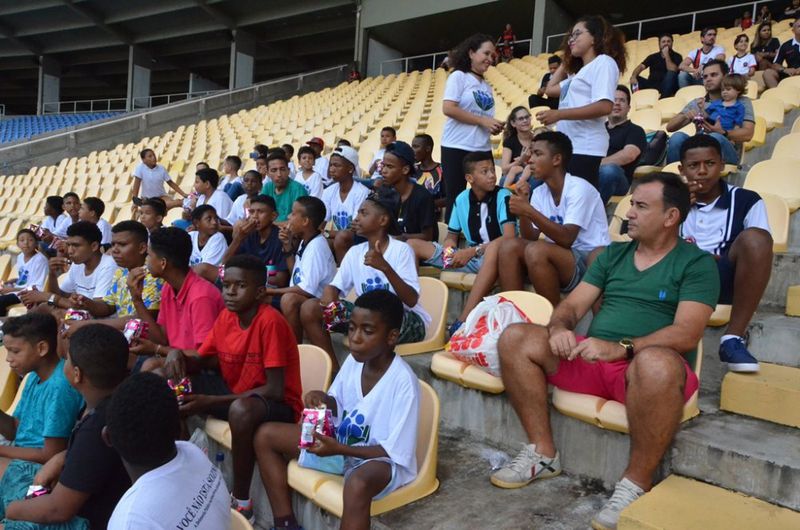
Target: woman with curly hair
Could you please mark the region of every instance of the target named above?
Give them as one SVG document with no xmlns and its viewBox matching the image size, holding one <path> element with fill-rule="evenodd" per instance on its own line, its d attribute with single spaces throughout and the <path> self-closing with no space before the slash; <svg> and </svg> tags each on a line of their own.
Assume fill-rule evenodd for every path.
<svg viewBox="0 0 800 530">
<path fill-rule="evenodd" d="M 475 34 L 466 39 L 451 52 L 448 58 L 448 64 L 453 70 L 446 82 L 443 100 L 443 113 L 446 117 L 441 143 L 443 181 L 447 202 L 446 219 L 448 221 L 456 196 L 467 187 L 463 169 L 463 159 L 469 152 L 491 152 L 490 135 L 501 133 L 504 123 L 494 118 L 495 104 L 491 86 L 484 80 L 484 74 L 493 63 L 495 51 L 494 40 L 491 36 L 483 34 Z"/>
<path fill-rule="evenodd" d="M 625 70 L 626 56 L 623 34 L 601 16 L 593 15 L 580 18 L 567 36 L 563 49 L 564 56 L 562 64 L 552 76 L 546 89 L 547 96 L 560 98 L 559 109 L 539 112 L 536 117 L 539 122 L 547 126 L 558 122 L 557 129 L 569 137 L 573 145 L 574 153 L 568 167 L 568 173 L 584 178 L 597 188 L 599 167 L 608 150 L 609 136 L 605 126 L 606 117 L 611 112 L 620 73 Z"/>
</svg>

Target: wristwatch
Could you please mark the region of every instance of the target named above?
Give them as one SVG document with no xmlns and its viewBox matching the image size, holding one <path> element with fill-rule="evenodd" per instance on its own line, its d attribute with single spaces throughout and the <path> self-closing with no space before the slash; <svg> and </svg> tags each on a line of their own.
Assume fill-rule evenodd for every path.
<svg viewBox="0 0 800 530">
<path fill-rule="evenodd" d="M 483 244 L 476 246 L 475 257 L 480 258 L 484 255 L 485 249 Z"/>
<path fill-rule="evenodd" d="M 56 294 L 51 294 L 47 301 L 47 305 L 52 307 L 56 305 Z"/>
<path fill-rule="evenodd" d="M 626 353 L 626 360 L 632 360 L 634 356 L 634 345 L 631 339 L 627 338 L 624 338 L 618 342 L 625 349 Z"/>
</svg>

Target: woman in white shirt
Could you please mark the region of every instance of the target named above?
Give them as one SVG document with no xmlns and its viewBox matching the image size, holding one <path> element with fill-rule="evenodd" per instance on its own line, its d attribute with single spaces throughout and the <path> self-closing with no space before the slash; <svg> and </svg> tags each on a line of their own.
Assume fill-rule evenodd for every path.
<svg viewBox="0 0 800 530">
<path fill-rule="evenodd" d="M 455 199 L 467 186 L 463 170 L 463 159 L 469 152 L 484 151 L 491 151 L 490 135 L 501 133 L 504 123 L 494 118 L 495 106 L 492 88 L 484 79 L 484 74 L 492 64 L 495 51 L 494 40 L 491 36 L 483 34 L 475 34 L 465 40 L 450 53 L 448 60 L 453 71 L 447 79 L 443 100 L 443 114 L 447 117 L 444 125 L 441 146 L 443 178 L 447 202 L 446 219 L 449 219 Z"/>
<path fill-rule="evenodd" d="M 565 41 L 563 62 L 552 76 L 546 88 L 547 97 L 560 97 L 559 109 L 539 112 L 535 118 L 546 127 L 557 122 L 557 129 L 569 137 L 573 145 L 574 154 L 567 169 L 569 173 L 584 178 L 597 188 L 599 167 L 608 150 L 609 136 L 605 126 L 606 118 L 611 112 L 620 73 L 625 70 L 626 56 L 624 44 L 624 35 L 601 16 L 591 15 L 578 20 Z"/>
<path fill-rule="evenodd" d="M 742 33 L 735 38 L 734 45 L 736 52 L 728 62 L 729 71 L 733 74 L 738 74 L 744 76 L 748 79 L 754 75 L 758 64 L 754 55 L 749 52 L 749 38 L 746 34 Z"/>
</svg>

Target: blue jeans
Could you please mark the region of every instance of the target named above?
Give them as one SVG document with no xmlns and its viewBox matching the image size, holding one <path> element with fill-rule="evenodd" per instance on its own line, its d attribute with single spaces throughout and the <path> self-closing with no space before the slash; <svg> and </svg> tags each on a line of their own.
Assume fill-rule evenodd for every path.
<svg viewBox="0 0 800 530">
<path fill-rule="evenodd" d="M 720 144 L 724 163 L 737 165 L 739 161 L 739 154 L 733 143 L 721 134 L 717 133 L 709 133 L 711 137 L 715 138 Z M 667 150 L 667 163 L 675 162 L 680 160 L 680 151 L 682 144 L 690 137 L 685 133 L 681 132 L 676 132 L 670 137 Z"/>
<path fill-rule="evenodd" d="M 702 77 L 697 78 L 690 74 L 682 71 L 678 75 L 678 84 L 679 88 L 683 88 L 687 86 L 698 85 L 702 85 L 703 83 Z"/>
<path fill-rule="evenodd" d="M 607 204 L 611 196 L 616 195 L 624 195 L 628 192 L 630 185 L 628 181 L 624 170 L 621 166 L 614 164 L 600 165 L 599 172 L 599 191 L 604 205 Z"/>
<path fill-rule="evenodd" d="M 674 96 L 678 88 L 678 72 L 667 71 L 663 79 L 660 83 L 651 81 L 640 76 L 637 76 L 639 88 L 642 89 L 652 88 L 658 90 L 662 98 Z"/>
</svg>

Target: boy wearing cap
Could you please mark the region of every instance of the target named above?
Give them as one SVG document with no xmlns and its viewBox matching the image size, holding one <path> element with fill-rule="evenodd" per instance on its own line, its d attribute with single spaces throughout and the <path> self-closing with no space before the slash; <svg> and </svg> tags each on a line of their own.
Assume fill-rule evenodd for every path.
<svg viewBox="0 0 800 530">
<path fill-rule="evenodd" d="M 329 240 L 332 244 L 336 259 L 339 264 L 346 253 L 354 243 L 355 233 L 351 227 L 353 220 L 358 212 L 361 205 L 369 194 L 369 189 L 365 186 L 354 180 L 355 170 L 358 164 L 358 152 L 351 147 L 344 146 L 336 148 L 330 155 L 329 172 L 334 182 L 324 190 L 322 199 L 326 207 L 326 222 L 333 220 L 333 226 L 329 231 Z"/>
<path fill-rule="evenodd" d="M 327 159 L 322 156 L 322 154 L 324 147 L 324 140 L 319 137 L 313 137 L 305 144 L 311 147 L 315 154 L 314 171 L 322 176 L 324 186 L 330 186 L 332 177 L 328 175 L 328 167 L 329 163 Z"/>
<path fill-rule="evenodd" d="M 381 172 L 385 185 L 392 187 L 400 196 L 400 205 L 397 219 L 400 233 L 396 238 L 406 241 L 410 239 L 419 239 L 429 241 L 438 240 L 438 224 L 435 218 L 435 209 L 433 197 L 425 188 L 415 182 L 414 176 L 415 170 L 415 156 L 414 151 L 406 142 L 396 141 L 386 146 L 383 158 Z"/>
</svg>

